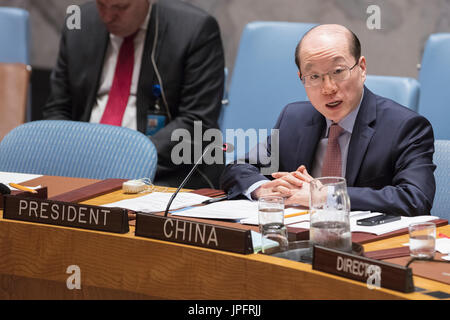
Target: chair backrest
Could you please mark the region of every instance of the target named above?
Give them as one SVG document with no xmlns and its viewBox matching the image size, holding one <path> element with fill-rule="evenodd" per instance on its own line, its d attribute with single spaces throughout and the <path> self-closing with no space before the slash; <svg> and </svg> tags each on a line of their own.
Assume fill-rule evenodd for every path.
<svg viewBox="0 0 450 320">
<path fill-rule="evenodd" d="M 419 76 L 419 80 L 421 88 L 421 92 L 419 102 L 419 113 L 425 116 L 431 123 L 433 127 L 436 139 L 450 139 L 450 127 L 448 124 L 448 112 L 450 104 L 450 33 L 442 33 L 438 34 L 432 34 L 428 39 L 426 43 Z"/>
<path fill-rule="evenodd" d="M 81 122 L 52 120 L 43 120 L 24 124 L 12 130 L 0 143 L 0 171 L 89 178 L 95 179 L 118 178 L 126 179 L 149 178 L 153 181 L 156 170 L 157 160 L 156 148 L 149 138 L 137 131 L 122 127 Z"/>
<path fill-rule="evenodd" d="M 9 63 L 18 63 L 29 64 L 29 13 L 25 10 L 18 8 L 0 7 L 0 62 Z"/>
<path fill-rule="evenodd" d="M 253 128 L 272 128 L 282 108 L 288 103 L 307 99 L 305 91 L 297 75 L 297 69 L 294 62 L 295 47 L 304 34 L 315 25 L 313 24 L 285 22 L 256 21 L 247 24 L 243 31 L 233 71 L 228 94 L 229 103 L 223 109 L 219 123 L 222 130 L 228 128 L 240 128 L 244 129 Z"/>
<path fill-rule="evenodd" d="M 294 61 L 296 45 L 305 33 L 316 24 L 285 22 L 256 21 L 247 24 L 243 31 L 230 83 L 228 95 L 228 105 L 223 106 L 219 120 L 219 124 L 223 134 L 226 135 L 226 129 L 268 129 L 270 133 L 283 107 L 290 102 L 307 100 L 306 93 L 297 74 L 297 68 Z"/>
<path fill-rule="evenodd" d="M 367 75 L 365 85 L 374 93 L 392 100 L 417 112 L 418 107 L 420 88 L 419 82 L 416 79 L 404 77 L 389 76 Z"/>
<path fill-rule="evenodd" d="M 6 134 L 14 128 L 21 124 L 25 123 L 26 118 L 27 96 L 31 69 L 27 65 L 19 63 L 0 63 L 0 142 Z"/>
<path fill-rule="evenodd" d="M 433 207 L 430 214 L 450 220 L 450 140 L 435 140 L 435 151 L 434 155 L 433 160 L 437 167 L 435 171 L 436 187 L 436 192 Z"/>
</svg>

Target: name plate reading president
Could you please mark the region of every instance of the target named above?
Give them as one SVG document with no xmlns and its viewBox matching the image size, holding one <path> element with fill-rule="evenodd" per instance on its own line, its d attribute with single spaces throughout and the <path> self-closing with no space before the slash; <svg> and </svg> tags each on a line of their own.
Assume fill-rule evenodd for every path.
<svg viewBox="0 0 450 320">
<path fill-rule="evenodd" d="M 313 269 L 333 274 L 361 282 L 366 282 L 369 289 L 373 289 L 381 287 L 398 291 L 409 293 L 414 291 L 414 287 L 411 268 L 409 268 L 356 255 L 319 246 L 314 246 L 313 253 L 313 261 L 312 265 Z"/>
<path fill-rule="evenodd" d="M 161 240 L 203 247 L 220 250 L 244 254 L 250 254 L 254 252 L 251 235 L 251 231 L 225 227 L 221 226 L 176 218 L 149 214 L 137 213 L 135 235 Z"/>
<path fill-rule="evenodd" d="M 24 198 L 17 196 L 4 196 L 4 207 L 3 218 L 8 219 L 32 222 L 55 225 L 79 228 L 118 233 L 127 233 L 129 230 L 127 210 L 119 208 L 111 208 L 88 205 L 83 205 L 66 202 L 33 198 Z"/>
</svg>

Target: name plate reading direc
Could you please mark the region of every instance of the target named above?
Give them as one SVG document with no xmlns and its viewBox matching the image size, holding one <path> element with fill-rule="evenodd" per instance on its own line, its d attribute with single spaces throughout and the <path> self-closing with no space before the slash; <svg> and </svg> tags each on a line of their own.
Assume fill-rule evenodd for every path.
<svg viewBox="0 0 450 320">
<path fill-rule="evenodd" d="M 17 196 L 4 196 L 4 205 L 3 218 L 8 219 L 55 225 L 79 228 L 118 233 L 127 233 L 129 230 L 127 210 L 119 208 L 111 208 L 88 205 L 83 205 L 66 202 L 33 198 L 24 198 Z"/>
<path fill-rule="evenodd" d="M 231 228 L 210 224 L 170 217 L 149 214 L 137 213 L 135 235 L 155 239 L 197 246 L 214 249 L 227 251 L 244 254 L 249 254 L 254 253 L 250 230 L 244 230 Z"/>
<path fill-rule="evenodd" d="M 411 268 L 409 268 L 356 255 L 319 246 L 314 246 L 312 267 L 315 270 L 326 272 L 361 282 L 366 282 L 369 288 L 372 289 L 381 287 L 407 293 L 414 292 L 414 287 Z"/>
</svg>

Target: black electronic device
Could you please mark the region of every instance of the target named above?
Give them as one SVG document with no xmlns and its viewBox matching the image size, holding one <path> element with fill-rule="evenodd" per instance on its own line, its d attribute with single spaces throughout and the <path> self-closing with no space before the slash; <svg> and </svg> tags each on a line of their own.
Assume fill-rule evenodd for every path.
<svg viewBox="0 0 450 320">
<path fill-rule="evenodd" d="M 2 183 L 0 183 L 0 194 L 4 195 L 3 194 L 7 195 L 5 194 L 10 194 L 11 192 L 10 188 L 4 184 Z"/>
<path fill-rule="evenodd" d="M 371 217 L 357 220 L 357 225 L 366 226 L 373 226 L 387 223 L 399 220 L 401 219 L 401 216 L 385 214 L 382 214 Z"/>
</svg>

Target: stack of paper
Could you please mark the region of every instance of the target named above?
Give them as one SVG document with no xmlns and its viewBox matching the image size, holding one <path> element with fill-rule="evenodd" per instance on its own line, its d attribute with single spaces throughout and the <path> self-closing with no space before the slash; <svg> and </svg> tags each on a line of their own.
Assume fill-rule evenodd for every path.
<svg viewBox="0 0 450 320">
<path fill-rule="evenodd" d="M 450 254 L 450 239 L 444 238 L 438 238 L 440 239 L 436 239 L 435 245 L 435 249 L 441 253 L 444 254 Z"/>
<path fill-rule="evenodd" d="M 31 174 L 18 173 L 8 172 L 0 172 L 0 183 L 2 183 L 9 187 L 12 190 L 16 190 L 16 189 L 9 186 L 9 183 L 14 183 L 19 184 L 26 181 L 41 177 L 43 175 Z"/>
<path fill-rule="evenodd" d="M 362 232 L 374 234 L 379 235 L 402 229 L 407 228 L 411 223 L 431 221 L 439 218 L 435 216 L 426 215 L 413 217 L 406 217 L 402 216 L 400 220 L 374 226 L 361 226 L 356 223 L 357 220 L 374 216 L 382 214 L 378 212 L 362 211 L 354 211 L 350 213 L 350 230 L 353 232 Z M 286 220 L 285 223 L 292 227 L 308 229 L 310 228 L 309 215 L 301 216 L 305 220 L 309 220 L 294 224 L 289 224 Z"/>
<path fill-rule="evenodd" d="M 262 250 L 262 237 L 261 233 L 255 232 L 256 231 L 251 231 L 252 241 L 254 252 L 255 253 L 257 253 Z M 265 239 L 264 242 L 264 249 L 267 249 L 279 246 L 279 243 L 275 241 L 269 239 Z"/>
<path fill-rule="evenodd" d="M 370 211 L 352 211 L 354 212 L 350 212 L 350 221 L 354 220 L 355 221 L 362 218 L 363 217 L 367 217 L 377 215 L 380 213 L 370 213 Z M 310 223 L 309 218 L 310 220 L 310 216 L 309 214 L 301 217 L 303 217 L 303 218 L 301 222 L 294 224 L 285 221 L 286 224 L 289 224 L 289 226 L 298 228 L 309 229 L 310 227 Z"/>
<path fill-rule="evenodd" d="M 310 216 L 308 213 L 304 214 L 305 211 L 295 208 L 286 208 L 284 211 L 285 219 L 284 224 L 290 226 L 295 224 L 299 224 L 306 221 L 307 224 L 309 229 L 309 222 Z M 257 209 L 257 205 L 256 207 L 256 212 L 254 216 L 244 219 L 243 219 L 239 222 L 243 224 L 254 225 L 259 225 L 258 218 Z M 291 217 L 288 216 L 293 216 Z"/>
<path fill-rule="evenodd" d="M 447 256 L 442 256 L 441 258 L 445 260 L 450 261 L 450 239 L 444 238 L 440 238 L 435 240 L 435 250 L 443 254 L 447 254 Z M 409 246 L 409 243 L 405 243 L 402 245 L 406 246 Z"/>
<path fill-rule="evenodd" d="M 232 220 L 234 221 L 244 219 L 254 218 L 258 219 L 258 203 L 254 201 L 246 200 L 226 200 L 222 201 L 203 206 L 191 208 L 181 211 L 172 213 L 172 215 L 190 217 L 211 219 Z"/>
<path fill-rule="evenodd" d="M 436 251 L 438 251 L 443 254 L 448 254 L 445 256 L 440 257 L 445 260 L 450 261 L 450 239 L 446 238 L 439 238 L 441 239 L 436 239 L 435 247 Z"/>
<path fill-rule="evenodd" d="M 439 218 L 435 216 L 425 215 L 421 216 L 409 217 L 402 216 L 400 220 L 374 226 L 361 226 L 356 224 L 356 220 L 370 217 L 381 213 L 368 213 L 355 216 L 351 216 L 350 221 L 350 228 L 352 232 L 364 232 L 379 235 L 387 233 L 406 228 L 412 223 L 423 222 L 434 220 Z"/>
<path fill-rule="evenodd" d="M 166 208 L 173 193 L 154 192 L 147 195 L 141 197 L 130 199 L 120 201 L 104 205 L 102 206 L 109 207 L 118 207 L 127 209 L 139 212 L 147 212 L 145 213 L 165 211 Z M 181 208 L 198 204 L 206 200 L 211 199 L 210 197 L 202 196 L 194 193 L 186 192 L 180 192 L 175 198 L 170 207 L 170 210 Z"/>
</svg>

